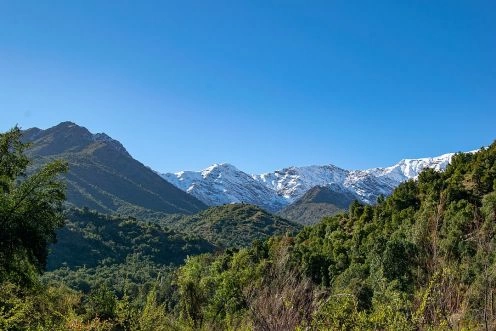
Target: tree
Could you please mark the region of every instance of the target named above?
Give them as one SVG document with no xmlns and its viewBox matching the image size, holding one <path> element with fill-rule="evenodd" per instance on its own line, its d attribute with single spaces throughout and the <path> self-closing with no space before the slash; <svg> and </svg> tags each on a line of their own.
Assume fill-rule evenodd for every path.
<svg viewBox="0 0 496 331">
<path fill-rule="evenodd" d="M 32 283 L 36 275 L 44 269 L 48 253 L 48 244 L 55 242 L 55 230 L 63 225 L 62 203 L 65 199 L 65 189 L 59 175 L 67 170 L 67 164 L 59 160 L 55 160 L 36 170 L 29 168 L 30 162 L 24 152 L 29 145 L 21 141 L 22 132 L 18 126 L 7 132 L 0 134 L 0 274 L 0 282 L 7 280 L 24 285 L 28 285 Z"/>
</svg>

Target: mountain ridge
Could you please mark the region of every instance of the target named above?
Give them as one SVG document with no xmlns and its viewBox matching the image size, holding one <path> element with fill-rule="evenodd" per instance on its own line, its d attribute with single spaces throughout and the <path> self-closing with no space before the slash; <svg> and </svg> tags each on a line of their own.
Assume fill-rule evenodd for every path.
<svg viewBox="0 0 496 331">
<path fill-rule="evenodd" d="M 222 163 L 220 164 L 215 164 L 198 172 L 190 171 L 179 172 L 180 176 L 176 176 L 173 174 L 160 174 L 163 178 L 184 191 L 194 196 L 209 206 L 215 206 L 232 203 L 248 203 L 256 205 L 266 209 L 272 212 L 279 210 L 285 205 L 283 198 L 275 196 L 270 188 L 258 184 L 256 179 L 228 163 Z"/>
<path fill-rule="evenodd" d="M 200 171 L 184 171 L 161 174 L 162 177 L 177 187 L 193 195 L 209 206 L 240 202 L 250 203 L 261 207 L 273 212 L 277 212 L 296 201 L 312 188 L 318 186 L 327 186 L 336 192 L 347 196 L 352 195 L 360 202 L 373 205 L 381 195 L 388 196 L 402 182 L 411 179 L 415 179 L 423 169 L 432 168 L 438 171 L 444 170 L 455 153 L 447 153 L 434 157 L 403 159 L 390 167 L 379 167 L 362 170 L 347 170 L 331 164 L 327 165 L 317 165 L 298 167 L 292 166 L 266 173 L 250 175 L 227 163 L 214 164 Z M 240 184 L 239 179 L 247 179 Z"/>
</svg>

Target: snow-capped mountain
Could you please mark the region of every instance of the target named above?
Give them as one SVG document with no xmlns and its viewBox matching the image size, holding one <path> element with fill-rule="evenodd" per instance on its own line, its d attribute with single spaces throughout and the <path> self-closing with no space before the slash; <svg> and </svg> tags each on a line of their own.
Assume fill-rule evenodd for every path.
<svg viewBox="0 0 496 331">
<path fill-rule="evenodd" d="M 287 203 L 284 198 L 280 196 L 274 191 L 259 182 L 251 176 L 231 165 L 226 163 L 222 164 L 215 164 L 199 172 L 191 171 L 182 171 L 175 174 L 162 174 L 162 177 L 177 187 L 191 194 L 208 205 L 220 205 L 230 203 L 238 203 L 242 202 L 256 205 L 270 211 L 276 211 L 284 207 Z"/>
<path fill-rule="evenodd" d="M 392 192 L 400 183 L 410 179 L 416 179 L 422 170 L 429 168 L 439 171 L 444 170 L 455 153 L 449 153 L 437 157 L 414 159 L 404 159 L 392 166 L 385 168 L 376 168 L 365 170 L 360 170 L 350 171 L 343 185 L 343 186 L 356 193 L 360 200 L 370 204 L 375 203 L 379 195 L 390 195 Z"/>
<path fill-rule="evenodd" d="M 358 200 L 368 204 L 374 204 L 380 195 L 390 195 L 395 188 L 402 182 L 411 179 L 415 179 L 424 168 L 432 168 L 438 171 L 444 170 L 451 160 L 454 152 L 436 157 L 415 159 L 405 159 L 392 166 L 384 168 L 374 168 L 366 170 L 346 170 L 333 165 L 294 167 L 290 167 L 268 173 L 256 175 L 249 175 L 229 164 L 215 164 L 201 171 L 183 171 L 173 174 L 162 174 L 162 177 L 179 188 L 191 194 L 208 205 L 217 205 L 236 202 L 244 202 L 257 205 L 271 211 L 277 211 L 300 198 L 309 190 L 316 186 L 327 186 L 336 192 L 346 194 L 352 193 Z"/>
</svg>

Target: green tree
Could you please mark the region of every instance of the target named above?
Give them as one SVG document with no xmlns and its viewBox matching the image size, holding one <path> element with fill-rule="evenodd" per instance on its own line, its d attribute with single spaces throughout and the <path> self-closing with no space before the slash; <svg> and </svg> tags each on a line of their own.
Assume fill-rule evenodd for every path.
<svg viewBox="0 0 496 331">
<path fill-rule="evenodd" d="M 103 284 L 98 287 L 92 290 L 88 298 L 87 308 L 87 312 L 90 318 L 112 319 L 116 317 L 117 299 L 115 295 L 111 290 L 106 284 Z"/>
<path fill-rule="evenodd" d="M 67 164 L 58 160 L 50 162 L 35 172 L 28 168 L 30 162 L 24 152 L 29 145 L 21 141 L 22 131 L 16 127 L 0 135 L 0 226 L 1 230 L 0 235 L 0 282 L 8 280 L 23 285 L 28 285 L 32 283 L 38 273 L 42 271 L 46 263 L 48 252 L 48 245 L 55 241 L 55 230 L 63 225 L 62 203 L 65 199 L 64 186 L 58 175 L 67 171 Z"/>
</svg>

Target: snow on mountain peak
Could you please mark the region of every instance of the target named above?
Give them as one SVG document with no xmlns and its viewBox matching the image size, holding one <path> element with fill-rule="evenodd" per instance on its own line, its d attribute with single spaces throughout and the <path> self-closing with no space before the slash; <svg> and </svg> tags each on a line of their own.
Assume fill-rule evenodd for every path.
<svg viewBox="0 0 496 331">
<path fill-rule="evenodd" d="M 165 179 L 179 188 L 193 195 L 208 205 L 219 205 L 231 203 L 248 203 L 260 206 L 270 211 L 275 211 L 280 209 L 285 206 L 285 201 L 274 192 L 247 174 L 228 163 L 222 163 L 220 164 L 214 164 L 201 171 L 183 171 L 173 174 L 169 173 L 160 175 Z"/>
<path fill-rule="evenodd" d="M 276 171 L 272 173 L 267 173 L 259 175 L 253 175 L 254 179 L 262 183 L 271 189 L 277 192 L 277 194 L 283 197 L 290 203 L 294 201 L 300 197 L 310 189 L 315 186 L 325 186 L 334 182 L 340 182 L 345 178 L 347 171 L 332 165 L 319 166 L 313 165 L 314 166 L 296 167 L 291 167 Z"/>
<path fill-rule="evenodd" d="M 395 188 L 402 182 L 411 179 L 416 179 L 421 171 L 426 168 L 432 168 L 438 171 L 444 170 L 455 153 L 449 153 L 436 157 L 413 159 L 404 159 L 392 166 L 383 168 L 375 168 L 364 170 L 346 170 L 331 164 L 320 166 L 316 165 L 299 167 L 289 167 L 272 172 L 255 175 L 249 175 L 230 164 L 226 163 L 214 164 L 201 171 L 183 171 L 173 174 L 162 174 L 163 178 L 209 205 L 218 205 L 237 202 L 245 202 L 260 206 L 270 211 L 277 211 L 300 198 L 309 190 L 316 186 L 330 186 L 334 191 L 352 195 L 364 203 L 373 204 L 380 195 L 390 195 Z"/>
<path fill-rule="evenodd" d="M 222 163 L 218 164 L 216 163 L 201 171 L 202 178 L 206 178 L 210 176 L 222 176 L 222 173 L 226 172 L 233 173 L 240 171 L 234 166 L 228 163 Z"/>
</svg>

